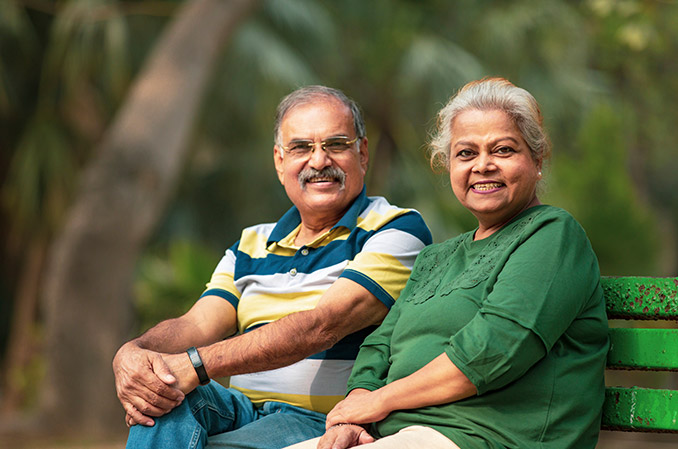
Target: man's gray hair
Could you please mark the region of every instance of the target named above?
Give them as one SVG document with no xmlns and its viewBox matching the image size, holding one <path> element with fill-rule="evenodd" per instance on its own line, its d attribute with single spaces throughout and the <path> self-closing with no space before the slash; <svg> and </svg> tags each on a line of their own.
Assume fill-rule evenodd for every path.
<svg viewBox="0 0 678 449">
<path fill-rule="evenodd" d="M 543 118 L 538 104 L 534 97 L 527 91 L 514 85 L 506 79 L 500 78 L 486 78 L 481 80 L 470 82 L 459 90 L 438 113 L 437 127 L 430 141 L 431 155 L 431 167 L 436 168 L 442 168 L 449 170 L 451 143 L 453 138 L 451 130 L 454 119 L 463 112 L 469 110 L 479 110 L 483 111 L 500 110 L 506 113 L 517 127 L 528 146 L 533 160 L 545 162 L 550 157 L 551 147 L 550 141 L 543 126 Z"/>
<path fill-rule="evenodd" d="M 282 145 L 280 128 L 283 119 L 287 112 L 294 107 L 304 104 L 311 103 L 319 99 L 328 98 L 335 98 L 348 107 L 352 115 L 356 136 L 360 139 L 366 136 L 365 123 L 360 109 L 356 102 L 347 96 L 341 90 L 319 85 L 312 85 L 302 87 L 294 91 L 283 98 L 278 106 L 274 126 L 274 134 L 275 144 Z"/>
</svg>

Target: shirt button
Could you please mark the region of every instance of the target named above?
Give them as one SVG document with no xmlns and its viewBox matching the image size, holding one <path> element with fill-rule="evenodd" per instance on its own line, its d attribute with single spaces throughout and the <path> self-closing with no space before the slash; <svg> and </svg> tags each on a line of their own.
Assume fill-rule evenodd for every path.
<svg viewBox="0 0 678 449">
<path fill-rule="evenodd" d="M 296 276 L 297 272 L 297 269 L 296 268 L 292 268 L 289 273 L 292 276 Z"/>
<path fill-rule="evenodd" d="M 309 250 L 307 248 L 304 248 L 301 250 L 301 254 L 305 256 L 309 254 Z"/>
</svg>

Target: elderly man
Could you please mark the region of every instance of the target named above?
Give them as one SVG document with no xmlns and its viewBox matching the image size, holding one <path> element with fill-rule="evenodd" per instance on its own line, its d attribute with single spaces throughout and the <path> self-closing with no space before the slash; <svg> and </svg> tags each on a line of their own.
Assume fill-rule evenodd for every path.
<svg viewBox="0 0 678 449">
<path fill-rule="evenodd" d="M 365 336 L 381 321 L 405 284 L 418 251 L 431 242 L 431 235 L 418 212 L 393 206 L 381 197 L 366 197 L 364 183 L 369 157 L 364 123 L 358 106 L 340 91 L 322 86 L 308 86 L 291 93 L 280 102 L 276 118 L 274 156 L 277 175 L 294 206 L 276 223 L 257 225 L 243 230 L 240 240 L 227 250 L 200 299 L 184 316 L 162 322 L 120 348 L 113 362 L 118 395 L 127 414 L 127 422 L 131 427 L 127 447 L 193 448 L 208 445 L 235 448 L 278 448 L 323 434 L 325 414 L 341 399 L 359 346 Z M 230 389 L 209 379 L 230 376 Z"/>
</svg>

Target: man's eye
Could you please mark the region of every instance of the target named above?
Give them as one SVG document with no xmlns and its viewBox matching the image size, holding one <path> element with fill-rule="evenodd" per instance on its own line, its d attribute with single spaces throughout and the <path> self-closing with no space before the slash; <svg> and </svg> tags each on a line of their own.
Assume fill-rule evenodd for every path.
<svg viewBox="0 0 678 449">
<path fill-rule="evenodd" d="M 333 141 L 329 141 L 325 142 L 324 146 L 327 150 L 331 151 L 338 152 L 346 150 L 348 146 L 344 140 L 331 140 Z"/>
<path fill-rule="evenodd" d="M 309 151 L 312 147 L 312 143 L 308 142 L 298 142 L 290 145 L 290 151 L 295 152 L 300 152 L 300 153 Z"/>
</svg>

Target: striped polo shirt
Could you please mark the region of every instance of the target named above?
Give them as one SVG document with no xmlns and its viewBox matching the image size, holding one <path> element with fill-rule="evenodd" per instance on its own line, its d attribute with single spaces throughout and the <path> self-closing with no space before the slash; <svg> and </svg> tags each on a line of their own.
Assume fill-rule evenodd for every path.
<svg viewBox="0 0 678 449">
<path fill-rule="evenodd" d="M 245 333 L 295 312 L 313 309 L 325 291 L 340 277 L 348 278 L 364 287 L 390 308 L 406 284 L 417 254 L 432 241 L 431 235 L 420 214 L 416 210 L 399 208 L 389 204 L 383 197 L 366 197 L 365 188 L 336 225 L 312 242 L 301 247 L 295 246 L 294 241 L 301 224 L 299 212 L 294 206 L 276 223 L 262 224 L 244 229 L 240 240 L 228 249 L 215 270 L 203 296 L 216 295 L 230 302 L 236 308 L 239 333 Z M 244 393 L 255 403 L 278 401 L 325 413 L 344 397 L 346 384 L 360 345 L 373 326 L 346 337 L 331 348 L 286 367 L 262 372 L 231 376 L 230 386 Z"/>
</svg>

